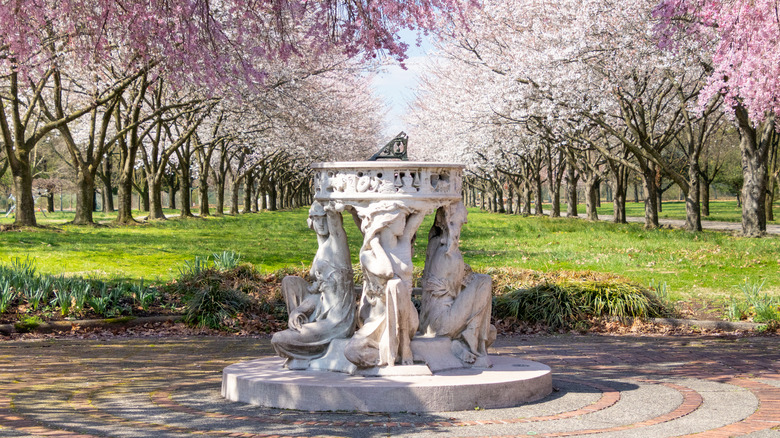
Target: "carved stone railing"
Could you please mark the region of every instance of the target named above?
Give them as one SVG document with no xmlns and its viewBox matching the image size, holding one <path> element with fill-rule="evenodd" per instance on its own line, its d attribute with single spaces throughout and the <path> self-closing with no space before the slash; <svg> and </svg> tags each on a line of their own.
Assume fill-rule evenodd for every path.
<svg viewBox="0 0 780 438">
<path fill-rule="evenodd" d="M 315 170 L 314 181 L 315 199 L 321 201 L 347 201 L 370 202 L 380 200 L 415 200 L 440 201 L 448 203 L 461 198 L 463 165 L 446 163 L 389 161 L 375 161 L 371 162 L 338 162 L 316 163 L 311 166 Z"/>
</svg>

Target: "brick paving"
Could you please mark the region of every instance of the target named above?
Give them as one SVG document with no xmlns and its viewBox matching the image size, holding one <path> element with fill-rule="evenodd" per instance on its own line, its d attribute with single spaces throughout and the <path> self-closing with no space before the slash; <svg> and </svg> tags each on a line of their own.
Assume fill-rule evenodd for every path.
<svg viewBox="0 0 780 438">
<path fill-rule="evenodd" d="M 376 437 L 383 436 L 443 437 L 456 436 L 542 436 L 655 437 L 678 436 L 715 437 L 742 436 L 780 438 L 780 337 L 718 337 L 584 336 L 561 336 L 500 337 L 491 353 L 516 356 L 545 363 L 553 368 L 554 393 L 541 401 L 513 408 L 418 414 L 411 413 L 379 414 L 348 412 L 319 413 L 272 409 L 225 401 L 220 396 L 221 371 L 226 365 L 273 354 L 268 339 L 216 337 L 124 338 L 101 340 L 50 339 L 41 341 L 0 341 L 0 437 L 103 437 L 170 437 L 209 436 L 232 437 L 321 436 Z"/>
</svg>

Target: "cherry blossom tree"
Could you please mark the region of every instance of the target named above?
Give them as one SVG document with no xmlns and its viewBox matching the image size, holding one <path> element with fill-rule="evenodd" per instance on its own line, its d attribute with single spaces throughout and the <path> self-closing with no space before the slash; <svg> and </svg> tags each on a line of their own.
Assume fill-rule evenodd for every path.
<svg viewBox="0 0 780 438">
<path fill-rule="evenodd" d="M 444 28 L 440 51 L 450 62 L 436 69 L 436 92 L 421 91 L 421 100 L 443 101 L 442 93 L 457 95 L 449 105 L 439 105 L 439 111 L 462 114 L 460 105 L 480 107 L 484 120 L 499 120 L 493 123 L 522 125 L 538 135 L 564 140 L 571 147 L 595 151 L 607 160 L 577 158 L 578 154 L 569 154 L 571 164 L 581 164 L 577 172 L 594 191 L 600 184 L 602 170 L 585 164 L 618 163 L 641 173 L 646 192 L 646 227 L 658 227 L 657 177 L 660 171 L 673 180 L 687 196 L 688 230 L 701 230 L 699 217 L 698 162 L 701 149 L 717 124 L 720 99 L 713 97 L 702 112 L 691 111 L 705 84 L 706 71 L 696 50 L 670 52 L 659 49 L 651 13 L 656 3 L 651 0 L 618 1 L 614 0 L 555 1 L 524 0 L 513 2 L 489 1 L 462 26 L 456 20 Z M 669 150 L 682 141 L 690 163 L 688 171 L 681 173 L 669 159 Z M 477 75 L 479 83 L 460 87 L 440 71 L 447 69 Z M 586 200 L 598 195 L 592 191 Z M 432 147 L 441 148 L 443 143 L 439 142 Z"/>
<path fill-rule="evenodd" d="M 760 236 L 766 231 L 767 209 L 771 210 L 771 204 L 767 206 L 767 184 L 769 173 L 767 168 L 770 152 L 778 143 L 776 119 L 780 111 L 780 64 L 776 61 L 780 55 L 780 19 L 777 0 L 736 0 L 732 1 L 710 0 L 662 0 L 653 13 L 660 21 L 657 29 L 662 46 L 673 51 L 682 50 L 692 45 L 698 47 L 710 56 L 708 82 L 699 99 L 699 107 L 705 107 L 708 101 L 719 95 L 724 97 L 726 111 L 732 115 L 740 132 L 740 143 L 744 182 L 742 189 L 743 206 L 742 213 L 743 235 Z"/>
<path fill-rule="evenodd" d="M 359 54 L 371 59 L 379 51 L 385 51 L 398 59 L 404 59 L 406 47 L 397 41 L 397 33 L 404 28 L 432 28 L 438 13 L 463 14 L 470 6 L 455 0 L 376 1 L 300 0 L 271 0 L 263 2 L 191 0 L 116 1 L 96 0 L 21 0 L 0 3 L 0 79 L 4 85 L 0 100 L 0 129 L 5 150 L 14 178 L 18 201 L 17 225 L 35 225 L 31 188 L 30 151 L 44 136 L 110 102 L 136 79 L 154 67 L 174 85 L 197 84 L 217 94 L 237 83 L 260 91 L 267 86 L 269 61 L 294 64 L 299 56 L 326 55 L 335 47 L 350 57 Z M 121 59 L 126 71 L 116 83 L 108 82 L 86 103 L 58 114 L 55 105 L 43 95 L 46 88 L 57 88 L 56 76 L 72 69 L 100 70 L 107 60 Z M 120 210 L 120 221 L 126 220 L 127 212 Z M 48 107 L 53 119 L 42 109 Z M 128 196 L 120 194 L 120 204 Z M 155 82 L 152 75 L 146 83 Z"/>
</svg>

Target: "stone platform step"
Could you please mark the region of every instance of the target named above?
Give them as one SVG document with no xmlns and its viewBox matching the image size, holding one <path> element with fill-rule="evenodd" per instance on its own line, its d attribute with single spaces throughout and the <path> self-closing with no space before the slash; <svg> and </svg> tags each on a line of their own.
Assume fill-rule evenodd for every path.
<svg viewBox="0 0 780 438">
<path fill-rule="evenodd" d="M 541 399 L 552 392 L 551 368 L 543 364 L 506 356 L 489 356 L 494 366 L 488 369 L 464 369 L 445 371 L 429 376 L 394 376 L 366 377 L 326 371 L 296 371 L 283 368 L 284 358 L 266 358 L 230 365 L 223 370 L 222 395 L 229 400 L 268 407 L 314 411 L 411 412 L 432 412 L 470 410 L 477 408 L 506 408 Z"/>
</svg>

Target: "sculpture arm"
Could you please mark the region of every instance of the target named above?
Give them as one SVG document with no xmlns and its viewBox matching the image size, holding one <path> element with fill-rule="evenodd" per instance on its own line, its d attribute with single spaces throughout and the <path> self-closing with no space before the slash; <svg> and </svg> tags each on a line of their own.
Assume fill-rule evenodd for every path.
<svg viewBox="0 0 780 438">
<path fill-rule="evenodd" d="M 288 319 L 288 327 L 297 331 L 301 329 L 302 325 L 308 321 L 308 316 L 312 314 L 316 308 L 320 298 L 318 294 L 314 294 L 308 296 L 302 301 L 298 307 L 291 311 Z"/>
<path fill-rule="evenodd" d="M 418 211 L 418 212 L 413 213 L 407 217 L 406 224 L 403 237 L 405 241 L 411 241 L 412 236 L 416 233 L 425 216 L 423 212 Z"/>
<path fill-rule="evenodd" d="M 341 213 L 345 210 L 344 204 L 332 202 L 324 208 L 327 216 L 327 222 L 330 235 L 337 239 L 346 241 L 346 234 L 343 225 L 343 218 Z"/>
<path fill-rule="evenodd" d="M 360 261 L 363 267 L 370 273 L 379 277 L 388 279 L 394 277 L 394 272 L 392 267 L 392 263 L 384 249 L 381 245 L 378 237 L 373 237 L 367 246 L 360 254 Z"/>
</svg>

